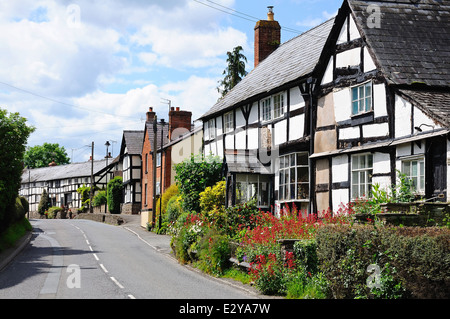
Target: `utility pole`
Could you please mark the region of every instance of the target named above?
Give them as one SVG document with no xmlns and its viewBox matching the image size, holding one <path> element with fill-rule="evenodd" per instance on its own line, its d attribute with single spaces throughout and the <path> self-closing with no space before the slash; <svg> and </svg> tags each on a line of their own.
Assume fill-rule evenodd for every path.
<svg viewBox="0 0 450 319">
<path fill-rule="evenodd" d="M 90 213 L 93 213 L 93 208 L 92 203 L 93 199 L 94 181 L 93 171 L 94 163 L 94 142 L 92 142 L 91 149 L 91 181 L 90 194 L 90 198 L 89 209 Z"/>
</svg>

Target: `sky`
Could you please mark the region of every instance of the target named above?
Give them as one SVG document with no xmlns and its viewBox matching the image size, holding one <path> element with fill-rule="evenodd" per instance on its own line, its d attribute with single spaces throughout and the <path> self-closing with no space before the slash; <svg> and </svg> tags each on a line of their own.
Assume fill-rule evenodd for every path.
<svg viewBox="0 0 450 319">
<path fill-rule="evenodd" d="M 108 0 L 16 0 L 0 2 L 0 108 L 19 113 L 36 129 L 27 142 L 29 147 L 54 142 L 64 147 L 72 162 L 87 161 L 91 153 L 91 143 L 94 142 L 94 159 L 102 159 L 106 154 L 106 140 L 111 144 L 108 150 L 114 156 L 119 155 L 123 130 L 144 130 L 146 112 L 152 106 L 159 119 L 168 120 L 169 105 L 193 112 L 192 119 L 196 120 L 213 106 L 219 97 L 217 87 L 226 66 L 226 53 L 238 45 L 242 46 L 247 59 L 246 72 L 253 70 L 254 27 L 257 20 L 267 20 L 268 6 L 273 6 L 274 18 L 282 25 L 281 42 L 285 42 L 334 16 L 341 5 L 343 0 Z"/>
</svg>

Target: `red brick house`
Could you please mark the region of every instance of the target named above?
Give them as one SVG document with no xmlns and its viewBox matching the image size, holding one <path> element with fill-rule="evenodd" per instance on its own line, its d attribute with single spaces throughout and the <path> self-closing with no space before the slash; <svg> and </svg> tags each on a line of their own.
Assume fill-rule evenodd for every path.
<svg viewBox="0 0 450 319">
<path fill-rule="evenodd" d="M 148 223 L 154 223 L 157 214 L 154 214 L 154 208 L 157 198 L 171 185 L 172 177 L 172 146 L 175 144 L 170 142 L 179 138 L 179 136 L 190 132 L 192 128 L 191 118 L 193 113 L 172 107 L 169 112 L 169 120 L 168 124 L 163 118 L 158 122 L 155 111 L 150 107 L 146 115 L 146 119 L 142 150 L 142 176 L 141 180 L 142 190 L 141 219 L 141 225 L 144 226 Z"/>
</svg>

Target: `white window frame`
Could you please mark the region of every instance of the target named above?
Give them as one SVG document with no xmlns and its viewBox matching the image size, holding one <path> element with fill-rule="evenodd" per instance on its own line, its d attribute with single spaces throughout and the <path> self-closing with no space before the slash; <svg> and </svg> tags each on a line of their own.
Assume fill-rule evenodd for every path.
<svg viewBox="0 0 450 319">
<path fill-rule="evenodd" d="M 210 139 L 214 139 L 216 137 L 215 124 L 215 120 L 214 118 L 207 121 L 207 132 L 208 130 L 207 138 Z"/>
<path fill-rule="evenodd" d="M 351 112 L 352 116 L 353 116 L 369 112 L 373 110 L 373 88 L 372 81 L 371 81 L 355 86 L 351 87 L 350 91 L 351 97 Z M 356 92 L 356 97 L 355 95 Z"/>
<path fill-rule="evenodd" d="M 407 178 L 412 181 L 413 193 L 425 195 L 425 159 L 424 155 L 419 156 L 404 158 L 401 161 L 401 172 L 406 175 Z M 414 172 L 413 164 L 413 162 L 416 166 L 416 171 Z M 410 167 L 406 168 L 406 163 L 408 163 Z"/>
<path fill-rule="evenodd" d="M 372 191 L 372 185 L 373 163 L 373 153 L 365 153 L 363 154 L 356 154 L 351 156 L 351 198 L 354 199 L 365 197 L 366 198 L 371 197 Z M 361 159 L 364 158 L 364 167 L 361 167 Z M 358 162 L 355 160 L 358 159 Z"/>
<path fill-rule="evenodd" d="M 161 156 L 161 152 L 158 152 L 156 156 L 156 166 L 159 167 L 161 166 L 161 161 L 162 157 Z"/>
<path fill-rule="evenodd" d="M 232 110 L 231 112 L 225 113 L 224 116 L 224 132 L 226 133 L 230 132 L 234 130 L 234 113 Z"/>
<path fill-rule="evenodd" d="M 279 157 L 279 179 L 278 198 L 280 202 L 299 201 L 309 201 L 309 177 L 310 173 L 309 169 L 308 152 L 296 152 L 288 154 Z M 306 162 L 302 163 L 298 162 L 300 157 L 306 157 Z M 300 179 L 300 172 L 306 170 L 306 174 L 301 175 L 307 179 Z"/>
<path fill-rule="evenodd" d="M 285 111 L 285 92 L 280 92 L 282 93 L 275 94 L 269 97 L 265 98 L 261 100 L 261 121 L 264 122 L 270 121 L 279 118 L 283 116 Z"/>
<path fill-rule="evenodd" d="M 236 179 L 236 204 L 245 203 L 253 198 L 257 198 L 257 207 L 263 207 L 268 208 L 270 204 L 270 180 L 267 176 L 263 175 L 255 174 L 237 174 Z M 266 195 L 264 199 L 262 198 L 264 193 Z"/>
</svg>

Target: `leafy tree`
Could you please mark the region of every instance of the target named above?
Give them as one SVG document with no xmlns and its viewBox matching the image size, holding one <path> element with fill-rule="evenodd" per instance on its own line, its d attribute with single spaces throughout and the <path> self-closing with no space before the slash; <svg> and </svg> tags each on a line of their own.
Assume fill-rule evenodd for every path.
<svg viewBox="0 0 450 319">
<path fill-rule="evenodd" d="M 238 84 L 247 73 L 245 70 L 245 63 L 247 62 L 247 58 L 240 52 L 244 49 L 240 46 L 236 46 L 232 52 L 227 52 L 227 66 L 223 73 L 225 76 L 223 80 L 219 81 L 220 86 L 217 88 L 218 92 L 222 94 L 222 97 L 226 95 L 232 88 Z"/>
<path fill-rule="evenodd" d="M 45 212 L 50 206 L 50 201 L 49 196 L 46 190 L 44 189 L 42 193 L 40 201 L 38 205 L 38 210 L 39 214 L 43 215 Z"/>
<path fill-rule="evenodd" d="M 56 164 L 61 165 L 70 163 L 70 159 L 67 154 L 65 148 L 57 143 L 52 144 L 50 143 L 44 143 L 44 145 L 31 147 L 26 150 L 24 157 L 24 163 L 26 167 L 34 168 L 47 167 L 54 160 Z"/>
<path fill-rule="evenodd" d="M 107 200 L 108 208 L 111 214 L 120 214 L 120 205 L 122 201 L 123 189 L 122 177 L 118 176 L 108 182 L 107 189 Z"/>
<path fill-rule="evenodd" d="M 205 188 L 212 186 L 220 180 L 222 175 L 222 163 L 218 157 L 208 156 L 205 158 L 202 153 L 201 155 L 191 155 L 191 157 L 176 165 L 175 166 L 176 175 L 175 178 L 183 200 L 183 208 L 187 211 L 191 211 L 200 212 L 199 199 L 199 194 L 204 191 Z"/>
<path fill-rule="evenodd" d="M 20 186 L 23 167 L 22 159 L 23 159 L 26 144 L 29 136 L 34 130 L 32 126 L 27 126 L 25 117 L 21 117 L 19 113 L 12 113 L 8 114 L 7 110 L 0 109 L 0 199 L 0 233 L 8 227 L 13 218 L 12 215 Z"/>
</svg>

